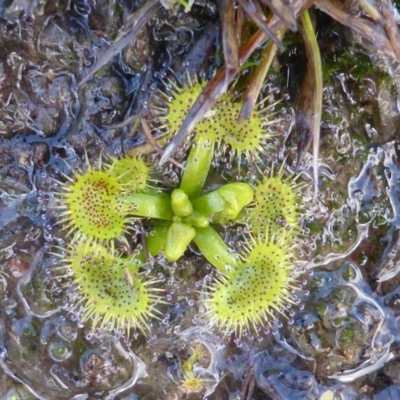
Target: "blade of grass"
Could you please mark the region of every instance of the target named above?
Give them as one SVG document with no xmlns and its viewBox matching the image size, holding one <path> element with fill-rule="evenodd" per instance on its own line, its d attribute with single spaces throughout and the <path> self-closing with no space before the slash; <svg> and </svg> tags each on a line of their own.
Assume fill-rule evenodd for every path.
<svg viewBox="0 0 400 400">
<path fill-rule="evenodd" d="M 357 0 L 357 1 L 359 5 L 366 14 L 368 15 L 376 22 L 382 19 L 382 17 L 380 13 L 375 4 L 372 3 L 368 0 Z"/>
<path fill-rule="evenodd" d="M 384 28 L 388 36 L 394 52 L 396 56 L 398 61 L 400 62 L 400 32 L 394 16 L 395 15 L 394 11 L 393 6 L 389 0 L 386 0 L 382 2 L 381 8 L 381 12 L 383 17 L 383 22 Z"/>
<path fill-rule="evenodd" d="M 301 23 L 299 30 L 304 42 L 307 58 L 307 69 L 305 78 L 302 85 L 296 119 L 297 136 L 298 146 L 298 158 L 297 165 L 299 165 L 312 140 L 313 142 L 313 164 L 314 192 L 316 196 L 318 192 L 318 179 L 319 177 L 318 170 L 319 147 L 321 118 L 322 110 L 322 93 L 323 87 L 322 68 L 320 52 L 311 20 L 307 9 L 301 14 Z"/>
<path fill-rule="evenodd" d="M 320 0 L 315 4 L 320 10 L 327 14 L 332 18 L 339 22 L 339 23 L 348 27 L 360 35 L 374 45 L 377 51 L 381 51 L 392 57 L 393 59 L 397 60 L 396 55 L 388 38 L 385 32 L 383 32 L 379 25 L 372 21 L 349 15 L 343 8 L 343 4 L 338 2 L 335 0 Z"/>
<path fill-rule="evenodd" d="M 292 5 L 291 5 L 290 1 L 286 0 L 261 0 L 261 2 L 268 6 L 271 11 L 279 17 L 282 21 L 286 28 L 292 31 L 297 31 L 297 23 L 294 10 Z"/>
<path fill-rule="evenodd" d="M 239 0 L 239 3 L 242 7 L 244 11 L 253 21 L 264 33 L 268 37 L 273 41 L 280 51 L 284 51 L 284 47 L 280 40 L 279 40 L 271 30 L 268 25 L 268 20 L 259 4 L 255 1 L 251 0 Z"/>
<path fill-rule="evenodd" d="M 222 27 L 222 40 L 224 56 L 225 65 L 227 69 L 239 70 L 239 46 L 238 39 L 236 31 L 234 1 L 232 0 L 220 0 L 217 2 L 219 10 L 219 13 L 221 17 Z"/>
<path fill-rule="evenodd" d="M 277 47 L 274 42 L 270 42 L 263 51 L 260 62 L 256 69 L 247 89 L 244 97 L 242 107 L 239 114 L 238 120 L 239 124 L 243 119 L 249 119 L 255 105 L 264 81 L 269 70 L 271 64 L 277 52 Z M 283 35 L 283 31 L 278 31 L 277 36 L 280 40 Z"/>
<path fill-rule="evenodd" d="M 151 129 L 149 124 L 145 118 L 141 117 L 140 120 L 142 128 L 142 131 L 149 144 L 152 146 L 155 151 L 161 155 L 165 154 L 164 153 L 164 150 L 159 146 L 156 140 L 151 133 Z M 171 157 L 170 156 L 167 160 L 181 169 L 184 169 L 183 165 L 178 162 Z"/>
</svg>

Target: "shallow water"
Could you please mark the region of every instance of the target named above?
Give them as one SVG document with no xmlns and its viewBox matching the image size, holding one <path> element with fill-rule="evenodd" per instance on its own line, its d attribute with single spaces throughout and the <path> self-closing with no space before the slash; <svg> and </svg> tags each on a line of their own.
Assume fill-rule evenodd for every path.
<svg viewBox="0 0 400 400">
<path fill-rule="evenodd" d="M 61 279 L 55 278 L 54 269 L 60 262 L 51 252 L 55 245 L 63 245 L 57 213 L 48 206 L 58 188 L 54 181 L 85 165 L 85 152 L 93 162 L 103 154 L 122 155 L 140 141 L 130 124 L 117 129 L 109 127 L 142 110 L 152 89 L 164 87 L 160 79 L 171 69 L 182 73 L 182 60 L 199 58 L 196 54 L 211 54 L 209 42 L 215 39 L 216 10 L 212 2 L 198 1 L 192 14 L 159 12 L 156 23 L 83 87 L 79 89 L 77 82 L 105 49 L 137 2 L 73 2 L 69 10 L 62 2 L 33 2 L 15 1 L 8 7 L 1 2 L 0 38 L 3 58 L 0 67 L 0 348 L 0 399 L 164 399 L 187 398 L 180 386 L 183 378 L 182 364 L 189 359 L 194 345 L 201 345 L 204 351 L 204 358 L 195 364 L 194 371 L 204 382 L 203 391 L 189 398 L 239 399 L 242 392 L 253 386 L 253 399 L 318 399 L 324 395 L 337 399 L 398 398 L 400 391 L 398 353 L 399 334 L 398 305 L 400 224 L 398 142 L 396 136 L 399 117 L 396 103 L 398 76 L 387 59 L 375 59 L 392 78 L 387 82 L 378 73 L 357 81 L 348 70 L 340 71 L 325 83 L 320 169 L 320 194 L 316 201 L 310 184 L 302 191 L 307 208 L 304 214 L 303 281 L 298 292 L 299 304 L 292 306 L 293 314 L 254 334 L 245 334 L 241 340 L 223 337 L 202 320 L 197 291 L 211 276 L 211 271 L 194 249 L 177 265 L 157 264 L 158 277 L 163 280 L 171 304 L 162 307 L 163 319 L 153 322 L 148 337 L 135 332 L 128 339 L 122 334 L 93 331 L 89 323 L 81 324 Z M 295 149 L 288 137 L 289 117 L 276 141 L 279 151 L 266 157 L 267 165 L 289 154 L 288 163 L 296 159 Z M 213 54 L 202 68 L 206 79 L 222 61 Z M 308 155 L 301 166 L 301 180 L 311 183 L 311 159 Z M 229 168 L 219 167 L 212 177 L 217 183 L 224 176 L 235 174 Z M 166 174 L 170 186 L 177 182 L 176 170 L 172 169 Z M 287 100 L 287 114 L 292 115 L 295 104 Z M 273 80 L 274 85 L 284 80 L 278 75 Z"/>
</svg>

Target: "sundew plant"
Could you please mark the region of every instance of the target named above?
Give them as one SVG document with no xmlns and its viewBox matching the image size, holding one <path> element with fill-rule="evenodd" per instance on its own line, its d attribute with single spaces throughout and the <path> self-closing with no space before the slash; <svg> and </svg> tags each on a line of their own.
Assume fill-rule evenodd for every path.
<svg viewBox="0 0 400 400">
<path fill-rule="evenodd" d="M 61 183 L 56 206 L 60 213 L 59 225 L 65 231 L 68 245 L 63 253 L 61 266 L 57 269 L 61 276 L 71 280 L 73 302 L 82 322 L 90 321 L 92 326 L 100 329 L 125 331 L 129 335 L 130 330 L 150 331 L 150 320 L 160 317 L 162 304 L 166 302 L 163 284 L 152 271 L 160 257 L 172 265 L 181 261 L 193 248 L 197 248 L 206 261 L 215 269 L 214 280 L 204 285 L 197 295 L 203 308 L 202 323 L 218 329 L 224 335 L 233 333 L 240 336 L 247 331 L 271 324 L 278 314 L 290 314 L 290 306 L 297 302 L 298 251 L 300 234 L 299 215 L 302 205 L 300 192 L 303 186 L 297 183 L 296 177 L 285 175 L 283 166 L 275 169 L 271 166 L 268 176 L 263 175 L 265 154 L 274 149 L 269 143 L 276 133 L 274 127 L 279 119 L 272 101 L 265 99 L 247 120 L 238 123 L 237 118 L 240 108 L 232 96 L 227 94 L 217 102 L 211 112 L 199 124 L 189 144 L 183 162 L 184 168 L 179 172 L 179 183 L 175 188 L 165 187 L 146 158 L 128 156 L 117 159 L 105 156 L 93 165 L 87 159 L 85 169 L 75 171 Z M 170 84 L 172 95 L 158 94 L 157 117 L 162 129 L 170 136 L 174 134 L 203 87 L 197 81 L 181 86 Z M 209 178 L 220 170 L 215 165 L 220 164 L 222 156 L 237 167 L 237 177 L 224 176 L 216 183 Z M 133 227 L 139 220 L 145 234 L 139 235 Z M 116 244 L 123 243 L 128 251 L 117 250 Z M 256 171 L 256 175 L 243 172 L 244 167 Z M 227 241 L 228 235 L 241 245 Z M 131 236 L 136 236 L 135 244 L 130 240 Z"/>
</svg>

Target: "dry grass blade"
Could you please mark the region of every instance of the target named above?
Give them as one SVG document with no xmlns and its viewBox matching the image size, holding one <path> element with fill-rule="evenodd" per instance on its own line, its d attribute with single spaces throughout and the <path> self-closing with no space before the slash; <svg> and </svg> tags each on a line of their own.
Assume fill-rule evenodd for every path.
<svg viewBox="0 0 400 400">
<path fill-rule="evenodd" d="M 357 0 L 357 1 L 359 5 L 365 13 L 371 17 L 375 22 L 379 21 L 382 17 L 379 11 L 375 5 L 368 0 Z"/>
<path fill-rule="evenodd" d="M 376 49 L 385 53 L 400 62 L 400 59 L 397 58 L 391 43 L 386 34 L 377 23 L 357 17 L 350 16 L 343 8 L 343 4 L 335 0 L 320 0 L 315 4 L 319 9 L 343 25 L 347 26 L 363 37 L 375 46 Z"/>
<path fill-rule="evenodd" d="M 297 31 L 297 23 L 294 10 L 292 5 L 291 5 L 290 1 L 286 0 L 261 0 L 261 2 L 268 6 L 273 13 L 279 17 L 282 21 L 286 28 L 292 31 Z"/>
<path fill-rule="evenodd" d="M 80 86 L 84 85 L 91 77 L 108 63 L 112 58 L 123 50 L 135 37 L 154 15 L 161 6 L 158 0 L 149 0 L 144 3 L 144 5 L 130 16 L 125 26 L 122 28 L 113 44 L 111 46 L 100 58 L 80 81 L 78 84 Z"/>
<path fill-rule="evenodd" d="M 236 74 L 234 70 L 227 71 L 222 67 L 210 81 L 192 107 L 182 124 L 179 130 L 174 138 L 167 147 L 159 163 L 162 164 L 171 156 L 174 151 L 184 140 L 187 135 L 191 133 L 197 123 L 210 109 L 216 100 L 221 94 L 225 93 L 227 85 L 233 80 Z M 243 65 L 254 51 L 259 46 L 266 42 L 268 38 L 262 30 L 258 30 L 241 48 L 239 54 L 239 59 L 240 65 Z M 303 11 L 313 4 L 315 0 L 293 0 L 293 8 L 296 14 Z M 282 21 L 277 17 L 273 17 L 270 22 L 269 26 L 272 32 L 276 33 L 284 28 Z"/>
<path fill-rule="evenodd" d="M 253 394 L 255 385 L 255 367 L 249 364 L 246 371 L 241 390 L 241 395 L 240 400 L 250 400 L 253 398 Z"/>
<path fill-rule="evenodd" d="M 103 125 L 103 128 L 106 129 L 111 130 L 115 130 L 120 129 L 132 123 L 133 122 L 135 122 L 135 124 L 132 130 L 136 130 L 134 129 L 137 128 L 139 123 L 138 119 L 138 115 L 135 114 L 127 118 L 123 121 L 119 123 L 110 125 Z"/>
<path fill-rule="evenodd" d="M 261 60 L 255 71 L 255 72 L 249 84 L 244 97 L 242 107 L 238 119 L 239 122 L 244 119 L 249 119 L 252 112 L 256 103 L 261 89 L 264 82 L 270 66 L 277 52 L 277 47 L 274 43 L 270 42 L 266 47 L 263 52 Z M 283 35 L 283 31 L 279 31 L 277 35 L 280 40 Z"/>
<path fill-rule="evenodd" d="M 239 4 L 236 10 L 236 34 L 239 46 L 241 45 L 241 35 L 242 31 L 245 21 L 245 16 L 242 8 Z"/>
<path fill-rule="evenodd" d="M 298 155 L 297 165 L 298 167 L 304 155 L 313 140 L 313 161 L 314 193 L 318 194 L 318 167 L 319 147 L 320 129 L 322 110 L 322 94 L 323 86 L 321 56 L 313 27 L 308 11 L 305 11 L 301 17 L 302 24 L 298 27 L 305 45 L 307 60 L 307 71 L 301 89 L 298 108 L 296 115 L 296 123 L 298 150 Z"/>
<path fill-rule="evenodd" d="M 394 10 L 393 6 L 389 0 L 382 1 L 381 11 L 383 18 L 384 27 L 388 36 L 394 52 L 396 56 L 398 61 L 400 62 L 400 34 L 399 29 L 394 16 Z"/>
<path fill-rule="evenodd" d="M 218 0 L 219 13 L 221 17 L 222 21 L 222 39 L 224 55 L 225 65 L 227 70 L 232 69 L 238 71 L 240 66 L 239 63 L 239 46 L 237 32 L 236 33 L 235 14 L 234 4 L 233 0 Z"/>
<path fill-rule="evenodd" d="M 372 3 L 368 0 L 358 0 L 358 2 L 363 11 L 373 19 L 377 23 L 384 28 L 391 44 L 394 53 L 400 62 L 400 33 L 396 21 L 394 17 L 394 9 L 392 4 L 390 0 L 386 0 L 381 2 L 380 8 L 380 12 L 374 3 Z"/>
<path fill-rule="evenodd" d="M 239 4 L 240 4 L 244 11 L 254 22 L 265 34 L 268 37 L 272 40 L 281 51 L 284 51 L 284 46 L 271 30 L 269 27 L 269 22 L 264 14 L 260 4 L 253 0 L 239 0 Z"/>
<path fill-rule="evenodd" d="M 162 155 L 164 154 L 164 150 L 160 147 L 155 139 L 151 133 L 151 129 L 149 124 L 146 119 L 142 118 L 140 119 L 142 130 L 142 131 L 148 142 L 153 148 L 156 152 Z M 169 157 L 167 160 L 179 168 L 183 170 L 184 168 L 182 164 L 173 159 L 173 158 Z"/>
</svg>

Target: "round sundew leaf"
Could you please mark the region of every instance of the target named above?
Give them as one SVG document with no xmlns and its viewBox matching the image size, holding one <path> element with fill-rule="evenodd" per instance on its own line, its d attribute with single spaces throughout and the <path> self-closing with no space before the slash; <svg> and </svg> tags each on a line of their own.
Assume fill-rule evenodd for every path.
<svg viewBox="0 0 400 400">
<path fill-rule="evenodd" d="M 121 236 L 124 232 L 123 205 L 117 200 L 121 190 L 118 181 L 106 171 L 98 171 L 90 169 L 85 173 L 77 176 L 75 182 L 66 187 L 66 191 L 62 196 L 61 200 L 66 209 L 63 213 L 64 219 L 68 229 L 72 232 L 79 231 L 91 238 L 97 239 L 101 241 L 113 239 Z"/>
<path fill-rule="evenodd" d="M 107 325 L 113 329 L 120 329 L 128 331 L 133 328 L 144 331 L 150 318 L 156 316 L 154 306 L 159 300 L 150 285 L 156 281 L 144 281 L 144 276 L 138 271 L 142 263 L 138 257 L 122 258 L 115 255 L 103 247 L 97 245 L 87 246 L 79 244 L 71 251 L 66 261 L 66 265 L 73 273 L 74 288 L 77 292 L 78 296 L 77 306 L 83 307 L 82 322 L 92 319 L 94 325 L 103 327 Z"/>
<path fill-rule="evenodd" d="M 279 233 L 283 233 L 291 235 L 295 234 L 299 232 L 299 198 L 296 192 L 295 184 L 288 180 L 284 180 L 279 176 L 264 178 L 254 189 L 254 206 L 249 211 L 249 221 L 253 227 L 253 231 L 260 232 L 268 231 L 269 235 L 273 235 Z"/>
<path fill-rule="evenodd" d="M 227 333 L 232 330 L 241 335 L 242 331 L 262 325 L 267 321 L 275 318 L 274 314 L 291 302 L 290 290 L 293 286 L 293 267 L 290 250 L 283 240 L 277 243 L 271 240 L 255 244 L 250 251 L 244 263 L 239 265 L 219 281 L 212 286 L 210 296 L 206 301 L 208 308 L 206 318 L 210 319 L 211 323 Z"/>
<path fill-rule="evenodd" d="M 184 379 L 181 384 L 181 389 L 188 394 L 197 393 L 201 392 L 204 386 L 201 378 L 197 377 L 192 374 L 186 376 L 185 379 Z"/>
<path fill-rule="evenodd" d="M 178 131 L 191 108 L 203 90 L 204 84 L 197 82 L 187 85 L 183 89 L 178 89 L 175 85 L 175 90 L 173 90 L 171 101 L 167 104 L 168 110 L 167 114 L 162 118 L 165 122 L 169 131 L 174 134 Z M 209 124 L 210 120 L 206 117 L 201 120 L 196 126 L 195 131 L 200 135 L 204 135 L 208 136 L 210 140 L 215 140 L 215 136 L 211 125 Z"/>
<path fill-rule="evenodd" d="M 231 149 L 232 159 L 236 158 L 239 162 L 243 155 L 248 160 L 260 160 L 261 155 L 265 154 L 268 141 L 276 134 L 271 127 L 281 119 L 276 116 L 275 105 L 268 102 L 271 98 L 263 98 L 263 105 L 253 112 L 248 120 L 238 121 L 242 104 L 234 98 L 233 94 L 225 94 L 214 103 L 211 109 L 196 125 L 194 143 L 201 138 L 210 142 L 213 148 L 215 143 L 224 150 Z M 167 107 L 162 107 L 164 115 L 160 117 L 164 128 L 171 134 L 175 134 L 181 126 L 196 100 L 200 95 L 204 87 L 204 83 L 190 83 L 179 89 L 175 83 L 170 82 L 171 90 L 171 98 L 164 94 L 161 96 L 167 99 Z M 193 196 L 187 191 L 188 195 Z"/>
<path fill-rule="evenodd" d="M 174 90 L 172 94 L 174 96 L 168 105 L 168 112 L 165 119 L 171 132 L 177 132 L 179 129 L 184 119 L 190 110 L 192 106 L 200 94 L 202 90 L 202 85 L 199 83 L 194 83 L 193 85 L 189 85 L 181 89 Z"/>
<path fill-rule="evenodd" d="M 130 192 L 145 191 L 148 186 L 148 182 L 150 173 L 150 168 L 145 162 L 145 161 L 139 158 L 128 157 L 124 157 L 119 159 L 114 159 L 110 167 L 109 171 L 112 176 L 116 178 L 119 184 L 123 187 L 124 191 Z"/>
<path fill-rule="evenodd" d="M 241 108 L 241 102 L 234 101 L 233 95 L 227 94 L 220 97 L 213 107 L 213 113 L 209 116 L 208 124 L 213 132 L 215 139 L 220 146 L 228 146 L 235 157 L 239 160 L 243 155 L 249 160 L 253 158 L 260 159 L 260 155 L 264 154 L 267 145 L 267 141 L 273 137 L 273 134 L 268 130 L 268 126 L 277 120 L 267 121 L 268 115 L 267 110 L 262 110 L 254 111 L 248 120 L 237 121 Z"/>
</svg>

